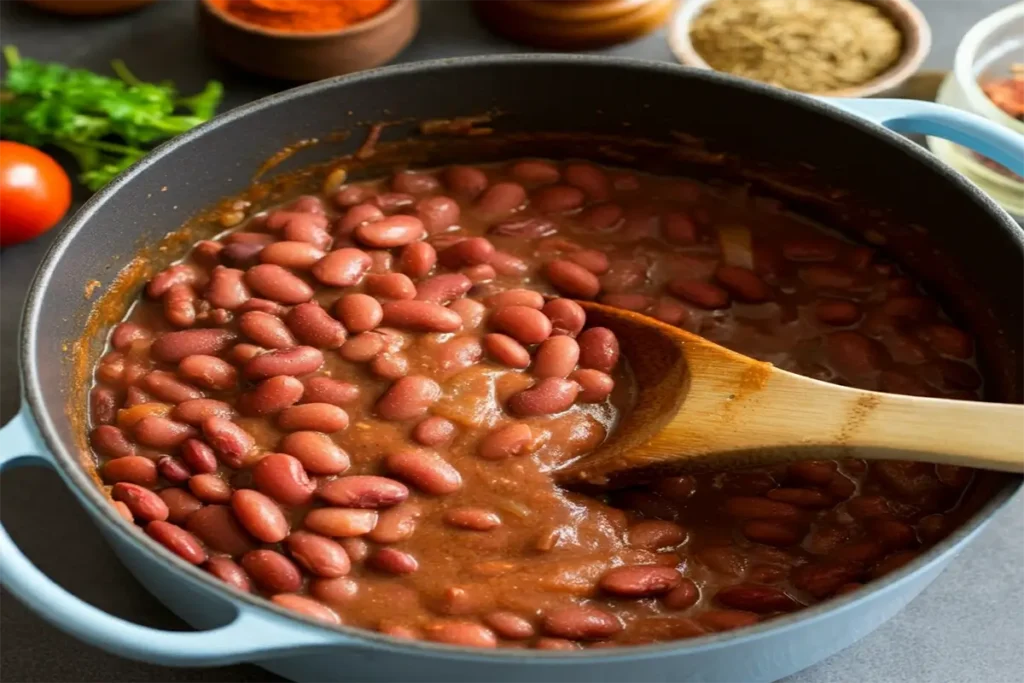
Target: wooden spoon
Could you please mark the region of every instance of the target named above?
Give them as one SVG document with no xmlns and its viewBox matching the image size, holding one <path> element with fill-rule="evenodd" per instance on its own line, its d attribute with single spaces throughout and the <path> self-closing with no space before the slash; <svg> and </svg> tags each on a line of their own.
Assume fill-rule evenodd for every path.
<svg viewBox="0 0 1024 683">
<path fill-rule="evenodd" d="M 600 449 L 556 472 L 559 483 L 587 487 L 613 487 L 642 482 L 663 474 L 746 466 L 760 466 L 802 459 L 860 458 L 914 460 L 1020 473 L 1024 472 L 1024 405 L 946 400 L 859 390 L 804 377 L 725 349 L 697 335 L 637 313 L 588 302 L 579 302 L 586 311 L 588 324 L 606 326 L 617 334 L 622 352 L 636 378 L 638 393 L 636 405 Z"/>
</svg>

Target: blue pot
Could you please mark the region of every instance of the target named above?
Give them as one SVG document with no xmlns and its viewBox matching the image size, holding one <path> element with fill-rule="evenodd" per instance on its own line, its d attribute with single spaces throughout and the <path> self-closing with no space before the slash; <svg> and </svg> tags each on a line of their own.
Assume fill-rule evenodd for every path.
<svg viewBox="0 0 1024 683">
<path fill-rule="evenodd" d="M 931 257 L 894 238 L 889 246 L 934 292 L 954 295 L 946 305 L 980 336 L 995 398 L 1021 401 L 1022 293 L 1017 285 L 1024 270 L 1024 235 L 1010 218 L 967 181 L 885 127 L 948 138 L 971 147 L 1024 175 L 1024 139 L 971 115 L 927 103 L 891 100 L 825 102 L 721 75 L 661 64 L 584 57 L 518 56 L 441 61 L 383 69 L 309 85 L 239 108 L 159 148 L 98 194 L 67 224 L 37 274 L 25 310 L 20 351 L 24 408 L 0 433 L 0 467 L 40 460 L 57 470 L 127 567 L 156 597 L 200 632 L 164 632 L 120 620 L 74 597 L 38 571 L 0 529 L 0 578 L 6 588 L 53 624 L 85 641 L 123 656 L 166 665 L 194 666 L 254 662 L 295 681 L 523 681 L 771 681 L 807 667 L 852 644 L 892 616 L 929 584 L 1020 487 L 1020 478 L 990 479 L 992 493 L 953 534 L 906 566 L 852 594 L 750 628 L 655 646 L 564 653 L 516 650 L 483 652 L 450 646 L 397 640 L 364 630 L 318 624 L 252 596 L 239 594 L 173 555 L 118 516 L 83 466 L 83 368 L 66 351 L 80 336 L 91 305 L 78 294 L 94 279 L 106 288 L 140 246 L 153 243 L 220 198 L 241 192 L 264 160 L 288 144 L 380 119 L 411 121 L 497 111 L 496 134 L 546 131 L 580 133 L 573 148 L 567 135 L 516 139 L 489 152 L 521 156 L 556 151 L 607 161 L 594 136 L 629 136 L 668 142 L 674 130 L 702 139 L 707 149 L 744 161 L 742 169 L 802 168 L 806 182 L 850 189 L 867 203 L 882 233 L 890 225 L 924 225 Z M 354 136 L 340 145 L 321 145 L 297 161 L 301 165 L 353 150 L 360 142 Z M 85 359 L 96 360 L 104 338 L 82 341 Z M 819 211 L 835 207 L 834 195 L 809 193 Z M 415 128 L 405 124 L 387 128 L 385 139 L 402 138 Z M 465 139 L 440 148 L 469 155 Z"/>
</svg>

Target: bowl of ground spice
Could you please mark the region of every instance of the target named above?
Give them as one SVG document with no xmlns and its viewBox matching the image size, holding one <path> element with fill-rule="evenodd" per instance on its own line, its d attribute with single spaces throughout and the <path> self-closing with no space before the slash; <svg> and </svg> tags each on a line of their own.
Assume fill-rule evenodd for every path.
<svg viewBox="0 0 1024 683">
<path fill-rule="evenodd" d="M 792 90 L 818 95 L 846 97 L 863 97 L 896 91 L 920 66 L 930 49 L 931 31 L 921 12 L 908 0 L 685 0 L 671 22 L 669 33 L 670 48 L 684 65 L 721 71 Z"/>
<path fill-rule="evenodd" d="M 197 4 L 200 31 L 211 50 L 220 57 L 246 70 L 263 75 L 293 81 L 312 81 L 382 65 L 394 58 L 413 39 L 419 24 L 418 0 L 201 0 Z"/>
</svg>

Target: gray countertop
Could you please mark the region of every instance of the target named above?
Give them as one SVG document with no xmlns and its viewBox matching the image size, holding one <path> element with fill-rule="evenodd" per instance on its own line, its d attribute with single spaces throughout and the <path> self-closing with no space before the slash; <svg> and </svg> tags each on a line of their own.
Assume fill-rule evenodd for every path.
<svg viewBox="0 0 1024 683">
<path fill-rule="evenodd" d="M 934 584 L 897 616 L 855 646 L 787 680 L 791 683 L 880 682 L 1011 683 L 1024 678 L 1024 499 L 1019 495 Z M 0 1 L 3 44 L 15 44 L 28 56 L 102 70 L 112 58 L 123 58 L 141 78 L 174 80 L 186 91 L 200 88 L 207 78 L 220 78 L 227 86 L 225 109 L 288 87 L 237 72 L 214 61 L 202 49 L 193 30 L 193 2 L 167 0 L 134 15 L 96 20 L 68 20 L 39 13 L 18 2 Z M 14 539 L 42 569 L 65 587 L 99 607 L 142 624 L 169 629 L 188 628 L 148 594 L 118 562 L 54 473 L 27 467 L 3 475 L 0 515 Z M 129 661 L 84 645 L 48 626 L 4 591 L 0 611 L 0 681 L 277 681 L 270 673 L 249 665 L 202 670 L 165 668 Z M 11 419 L 19 401 L 15 350 L 19 317 L 26 291 L 50 238 L 3 250 L 0 261 L 0 423 Z M 525 50 L 489 35 L 476 22 L 466 2 L 425 1 L 423 24 L 415 41 L 400 55 L 400 61 Z M 983 16 L 1011 3 L 1006 0 L 917 0 L 932 25 L 935 41 L 926 68 L 949 69 L 956 45 L 968 27 Z M 662 31 L 632 43 L 606 50 L 602 53 L 672 61 Z M 79 190 L 76 206 L 87 196 Z"/>
</svg>

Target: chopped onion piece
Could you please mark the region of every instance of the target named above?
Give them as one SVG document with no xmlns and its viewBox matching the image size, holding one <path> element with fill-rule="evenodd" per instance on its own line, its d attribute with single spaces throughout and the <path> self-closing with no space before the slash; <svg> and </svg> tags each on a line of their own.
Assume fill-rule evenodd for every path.
<svg viewBox="0 0 1024 683">
<path fill-rule="evenodd" d="M 724 262 L 729 265 L 750 269 L 754 267 L 752 247 L 752 237 L 748 227 L 736 225 L 725 225 L 718 228 L 719 240 Z"/>
</svg>

